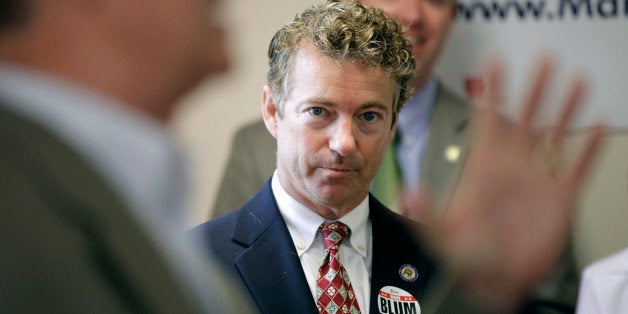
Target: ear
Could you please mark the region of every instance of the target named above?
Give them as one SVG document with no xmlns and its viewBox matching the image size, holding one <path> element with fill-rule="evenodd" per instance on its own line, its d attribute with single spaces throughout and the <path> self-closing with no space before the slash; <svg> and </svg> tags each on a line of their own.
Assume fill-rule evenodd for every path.
<svg viewBox="0 0 628 314">
<path fill-rule="evenodd" d="M 267 85 L 263 86 L 262 101 L 262 113 L 263 119 L 267 129 L 273 137 L 277 138 L 277 124 L 278 116 L 277 107 L 274 101 L 271 87 Z"/>
</svg>

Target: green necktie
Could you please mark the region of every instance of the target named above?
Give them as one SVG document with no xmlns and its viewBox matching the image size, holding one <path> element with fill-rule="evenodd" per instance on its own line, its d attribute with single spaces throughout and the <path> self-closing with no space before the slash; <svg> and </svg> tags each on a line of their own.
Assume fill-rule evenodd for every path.
<svg viewBox="0 0 628 314">
<path fill-rule="evenodd" d="M 380 169 L 373 180 L 371 186 L 371 192 L 379 201 L 392 210 L 398 212 L 399 210 L 399 196 L 402 190 L 402 181 L 399 169 L 396 160 L 394 151 L 395 151 L 394 139 L 387 147 Z"/>
</svg>

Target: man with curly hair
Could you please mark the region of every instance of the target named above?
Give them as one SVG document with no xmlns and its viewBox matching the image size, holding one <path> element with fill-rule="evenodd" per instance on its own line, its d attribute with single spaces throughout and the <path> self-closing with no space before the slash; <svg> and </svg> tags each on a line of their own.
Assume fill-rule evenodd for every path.
<svg viewBox="0 0 628 314">
<path fill-rule="evenodd" d="M 483 311 L 512 312 L 539 282 L 547 276 L 567 241 L 573 205 L 599 141 L 600 133 L 595 132 L 584 152 L 572 168 L 551 168 L 551 155 L 559 150 L 565 130 L 582 97 L 584 83 L 577 80 L 565 103 L 563 115 L 544 139 L 536 136 L 531 128 L 539 102 L 551 73 L 550 63 L 542 62 L 519 121 L 505 124 L 497 109 L 503 101 L 500 66 L 494 64 L 487 69 L 485 98 L 471 125 L 471 151 L 444 220 L 436 216 L 424 199 L 408 198 L 408 207 L 413 215 L 424 211 L 430 229 L 389 210 L 368 191 L 384 157 L 385 149 L 394 138 L 400 110 L 409 96 L 408 86 L 414 78 L 415 62 L 402 26 L 378 9 L 366 7 L 358 2 L 329 1 L 304 10 L 274 35 L 268 51 L 269 69 L 262 96 L 262 111 L 266 129 L 277 139 L 277 169 L 261 190 L 240 209 L 205 223 L 192 231 L 243 283 L 260 311 L 264 313 L 359 313 L 418 313 L 428 306 L 434 306 L 445 313 L 462 309 L 470 313 L 470 304 Z M 549 158 L 535 158 L 533 143 L 540 139 L 547 144 Z M 415 237 L 417 233 L 423 236 L 419 242 Z"/>
<path fill-rule="evenodd" d="M 394 211 L 403 212 L 402 199 L 403 191 L 425 190 L 437 202 L 446 203 L 457 182 L 462 167 L 472 106 L 452 92 L 433 72 L 439 57 L 453 26 L 457 0 L 359 0 L 362 4 L 380 9 L 403 25 L 412 46 L 412 54 L 416 63 L 415 75 L 408 85 L 410 89 L 409 99 L 399 113 L 395 137 L 387 147 L 380 169 L 371 184 L 371 192 L 383 204 Z M 240 128 L 233 139 L 230 155 L 212 209 L 211 217 L 219 217 L 242 206 L 254 195 L 276 168 L 276 158 L 277 144 L 275 139 L 267 133 L 263 121 L 258 121 Z M 539 287 L 529 300 L 531 308 L 561 308 L 568 312 L 574 309 L 579 279 L 573 258 L 573 250 L 565 250 L 561 264 L 556 269 L 552 278 Z"/>
<path fill-rule="evenodd" d="M 326 255 L 322 232 L 319 227 L 326 222 L 341 222 L 350 228 L 350 239 L 341 243 L 339 260 L 346 270 L 352 289 L 343 290 L 356 299 L 358 304 L 345 308 L 375 313 L 379 310 L 377 300 L 380 293 L 389 293 L 386 286 L 396 287 L 417 299 L 412 305 L 416 310 L 423 300 L 426 284 L 434 272 L 433 263 L 403 223 L 413 223 L 390 211 L 369 194 L 370 183 L 377 172 L 386 147 L 394 137 L 398 114 L 409 95 L 408 85 L 414 74 L 415 63 L 401 26 L 379 10 L 365 7 L 357 2 L 331 2 L 315 6 L 302 12 L 273 36 L 268 53 L 270 67 L 263 91 L 263 114 L 266 127 L 277 140 L 277 169 L 273 176 L 252 200 L 242 208 L 222 217 L 208 222 L 193 230 L 233 271 L 245 284 L 260 310 L 265 313 L 311 313 L 327 307 L 319 301 L 321 294 L 317 284 L 320 263 Z"/>
<path fill-rule="evenodd" d="M 420 187 L 430 192 L 436 199 L 443 200 L 454 186 L 462 158 L 460 153 L 464 146 L 471 106 L 447 87 L 434 75 L 433 71 L 453 25 L 456 7 L 456 0 L 360 0 L 362 4 L 380 9 L 403 25 L 407 36 L 411 38 L 412 54 L 416 63 L 415 75 L 409 84 L 409 100 L 400 113 L 395 138 L 387 148 L 382 168 L 374 179 L 371 190 L 384 205 L 398 212 L 403 211 L 400 200 L 404 187 L 412 189 Z M 276 140 L 266 132 L 262 121 L 256 121 L 239 129 L 234 137 L 229 157 L 211 213 L 211 217 L 218 217 L 240 207 L 254 195 L 276 168 Z"/>
</svg>

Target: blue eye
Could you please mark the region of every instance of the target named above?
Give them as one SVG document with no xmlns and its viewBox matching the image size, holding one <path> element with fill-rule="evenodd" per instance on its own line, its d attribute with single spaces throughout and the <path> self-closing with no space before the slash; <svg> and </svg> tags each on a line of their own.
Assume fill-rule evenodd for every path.
<svg viewBox="0 0 628 314">
<path fill-rule="evenodd" d="M 319 107 L 313 107 L 309 109 L 309 112 L 314 115 L 319 115 L 323 114 L 324 111 L 323 108 Z"/>
<path fill-rule="evenodd" d="M 374 120 L 379 116 L 374 112 L 366 112 L 368 113 L 364 113 L 363 116 L 364 120 L 369 121 L 369 122 Z"/>
</svg>

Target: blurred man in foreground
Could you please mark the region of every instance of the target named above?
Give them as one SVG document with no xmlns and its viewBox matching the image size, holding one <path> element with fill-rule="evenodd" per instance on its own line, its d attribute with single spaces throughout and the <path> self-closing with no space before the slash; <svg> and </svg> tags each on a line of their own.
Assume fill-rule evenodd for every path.
<svg viewBox="0 0 628 314">
<path fill-rule="evenodd" d="M 220 25 L 215 24 L 216 1 L 187 0 L 167 1 L 104 1 L 11 0 L 0 3 L 0 193 L 2 216 L 0 229 L 0 313 L 234 313 L 247 312 L 245 302 L 233 299 L 235 294 L 220 274 L 220 270 L 182 239 L 182 215 L 186 179 L 182 155 L 163 127 L 178 98 L 205 77 L 223 71 L 227 65 Z"/>
</svg>

